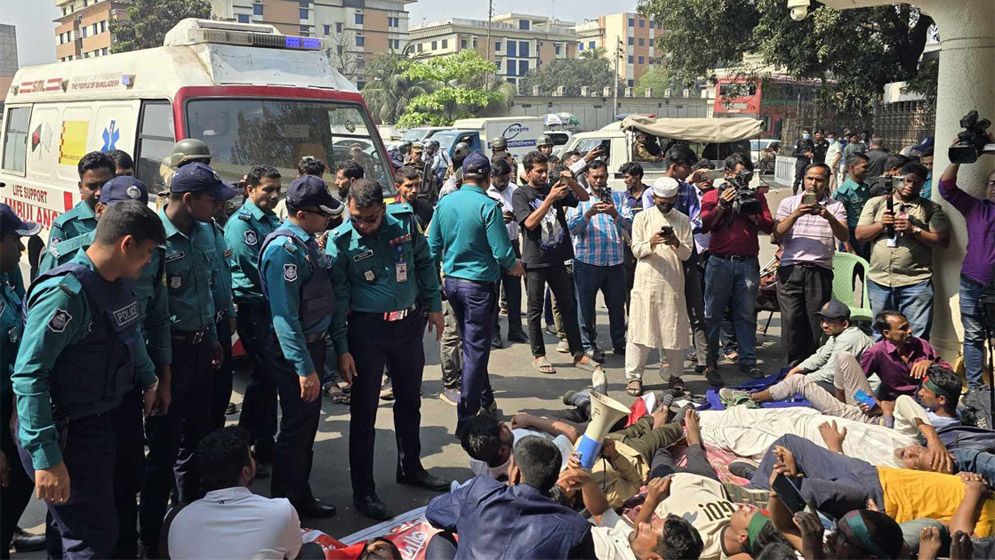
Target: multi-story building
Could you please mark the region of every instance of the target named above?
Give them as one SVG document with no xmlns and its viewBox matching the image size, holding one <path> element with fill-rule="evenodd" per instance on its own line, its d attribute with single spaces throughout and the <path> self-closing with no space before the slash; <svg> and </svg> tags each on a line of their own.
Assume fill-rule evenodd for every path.
<svg viewBox="0 0 995 560">
<path fill-rule="evenodd" d="M 129 0 L 55 0 L 56 7 L 60 12 L 60 16 L 55 20 L 56 60 L 63 61 L 110 55 L 112 39 L 110 31 L 110 21 L 127 17 L 126 10 Z"/>
<path fill-rule="evenodd" d="M 12 25 L 0 24 L 0 108 L 2 108 L 3 100 L 9 89 L 14 76 L 18 69 L 18 54 L 16 40 L 16 28 Z"/>
<path fill-rule="evenodd" d="M 619 79 L 629 87 L 635 86 L 641 76 L 647 72 L 660 56 L 655 44 L 658 36 L 658 28 L 653 19 L 634 13 L 627 12 L 597 17 L 575 27 L 578 54 L 602 47 L 613 65 L 619 63 Z"/>
<path fill-rule="evenodd" d="M 457 18 L 427 23 L 412 29 L 410 33 L 410 52 L 417 58 L 429 58 L 454 54 L 465 49 L 473 49 L 497 65 L 497 75 L 516 85 L 527 72 L 555 59 L 575 58 L 577 50 L 577 38 L 573 29 L 574 23 L 537 16 L 511 13 L 492 18 L 490 26 L 486 20 L 478 20 Z"/>
<path fill-rule="evenodd" d="M 400 52 L 407 44 L 409 16 L 405 6 L 417 0 L 210 0 L 213 16 L 220 19 L 248 23 L 261 23 L 274 25 L 285 34 L 320 37 L 328 42 L 333 63 L 348 77 L 356 82 L 359 87 L 363 87 L 362 70 L 368 60 L 377 54 L 393 50 Z"/>
</svg>

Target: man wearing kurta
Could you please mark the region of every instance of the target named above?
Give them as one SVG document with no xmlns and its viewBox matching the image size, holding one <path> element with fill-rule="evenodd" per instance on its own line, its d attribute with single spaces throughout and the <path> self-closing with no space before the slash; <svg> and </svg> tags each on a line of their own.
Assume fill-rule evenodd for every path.
<svg viewBox="0 0 995 560">
<path fill-rule="evenodd" d="M 684 353 L 690 342 L 689 337 L 690 324 L 684 300 L 684 275 L 682 262 L 690 258 L 693 240 L 692 227 L 688 217 L 673 209 L 679 185 L 675 178 L 663 177 L 653 184 L 654 209 L 648 209 L 636 215 L 632 228 L 632 251 L 637 261 L 631 299 L 628 340 L 626 345 L 625 366 L 628 394 L 635 396 L 642 394 L 642 374 L 649 352 L 656 347 L 667 362 L 668 381 L 671 385 L 679 381 L 683 368 Z"/>
</svg>

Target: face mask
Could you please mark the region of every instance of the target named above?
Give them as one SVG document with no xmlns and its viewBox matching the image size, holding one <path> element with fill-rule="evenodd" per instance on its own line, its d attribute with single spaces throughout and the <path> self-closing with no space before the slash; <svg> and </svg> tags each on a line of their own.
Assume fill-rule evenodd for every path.
<svg viewBox="0 0 995 560">
<path fill-rule="evenodd" d="M 673 209 L 674 205 L 673 203 L 660 203 L 655 205 L 662 214 L 667 214 Z"/>
<path fill-rule="evenodd" d="M 807 133 L 804 133 L 802 136 L 803 139 L 807 140 L 811 138 L 811 135 Z"/>
</svg>

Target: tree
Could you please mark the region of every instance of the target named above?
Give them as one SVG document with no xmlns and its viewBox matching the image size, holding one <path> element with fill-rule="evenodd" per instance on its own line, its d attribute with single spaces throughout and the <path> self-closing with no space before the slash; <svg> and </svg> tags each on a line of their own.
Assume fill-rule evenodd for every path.
<svg viewBox="0 0 995 560">
<path fill-rule="evenodd" d="M 434 83 L 432 91 L 418 95 L 410 100 L 398 123 L 405 126 L 431 125 L 442 126 L 450 124 L 457 119 L 474 117 L 500 107 L 508 107 L 515 92 L 513 84 L 495 79 L 496 66 L 486 60 L 474 50 L 464 50 L 457 54 L 431 59 L 424 62 L 414 62 L 404 70 L 403 75 L 408 80 Z"/>
<path fill-rule="evenodd" d="M 127 8 L 127 19 L 110 19 L 110 31 L 114 39 L 111 48 L 112 53 L 125 52 L 162 46 L 165 34 L 180 21 L 187 18 L 209 19 L 211 15 L 211 6 L 207 0 L 133 0 Z"/>
<path fill-rule="evenodd" d="M 405 71 L 415 62 L 396 52 L 388 52 L 377 56 L 369 62 L 363 72 L 367 80 L 362 92 L 365 100 L 375 120 L 379 123 L 396 123 L 405 112 L 411 101 L 418 96 L 430 93 L 439 85 L 432 80 L 411 78 Z"/>
<path fill-rule="evenodd" d="M 540 95 L 552 95 L 560 85 L 564 87 L 564 96 L 580 96 L 582 86 L 588 86 L 593 92 L 602 92 L 605 87 L 611 87 L 615 72 L 610 62 L 606 57 L 604 49 L 599 48 L 582 52 L 580 58 L 574 59 L 555 59 L 539 68 L 530 70 L 523 79 L 522 90 L 530 95 L 534 87 L 538 85 Z"/>
<path fill-rule="evenodd" d="M 681 84 L 669 77 L 666 70 L 661 67 L 652 67 L 645 72 L 637 81 L 634 88 L 634 93 L 638 95 L 643 95 L 646 90 L 650 89 L 655 97 L 662 97 L 667 89 L 676 90 L 682 89 Z"/>
<path fill-rule="evenodd" d="M 361 74 L 361 69 L 358 55 L 355 51 L 355 34 L 351 31 L 347 30 L 336 34 L 327 40 L 327 46 L 326 51 L 332 66 L 347 78 L 353 80 Z"/>
<path fill-rule="evenodd" d="M 919 71 L 919 61 L 933 20 L 908 4 L 837 11 L 820 5 L 802 22 L 791 21 L 784 0 L 640 0 L 639 9 L 642 14 L 653 17 L 664 31 L 659 45 L 664 57 L 668 76 L 683 84 L 690 84 L 700 77 L 708 77 L 714 67 L 737 66 L 745 53 L 758 53 L 765 64 L 785 69 L 788 74 L 798 78 L 822 80 L 824 105 L 865 114 L 886 83 L 913 79 Z"/>
</svg>

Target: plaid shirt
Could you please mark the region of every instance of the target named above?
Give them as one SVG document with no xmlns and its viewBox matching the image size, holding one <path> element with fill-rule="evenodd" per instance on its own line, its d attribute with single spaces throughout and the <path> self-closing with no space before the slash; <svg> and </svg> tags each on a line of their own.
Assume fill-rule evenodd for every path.
<svg viewBox="0 0 995 560">
<path fill-rule="evenodd" d="M 620 265 L 623 261 L 623 249 L 626 237 L 631 229 L 633 215 L 626 200 L 626 194 L 622 192 L 612 192 L 612 200 L 622 220 L 618 221 L 608 214 L 597 214 L 588 220 L 584 214 L 601 199 L 592 193 L 589 200 L 579 203 L 577 207 L 569 209 L 567 215 L 567 225 L 571 235 L 575 254 L 574 258 L 586 264 L 597 266 L 611 266 Z"/>
</svg>

